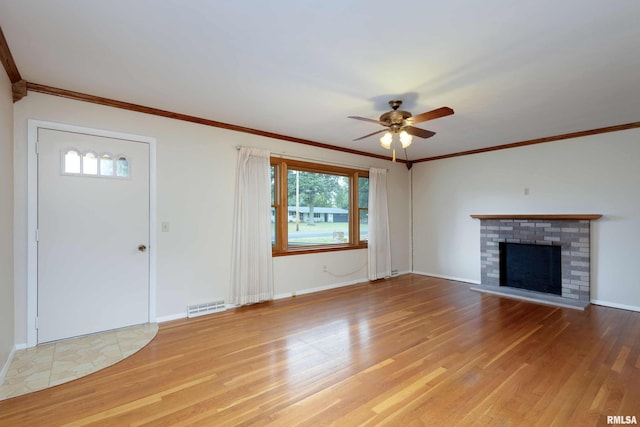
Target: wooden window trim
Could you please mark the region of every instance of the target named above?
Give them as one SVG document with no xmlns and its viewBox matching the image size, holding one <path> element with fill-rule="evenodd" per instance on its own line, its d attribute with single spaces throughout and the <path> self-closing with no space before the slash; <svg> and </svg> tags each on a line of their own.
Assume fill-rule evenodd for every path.
<svg viewBox="0 0 640 427">
<path fill-rule="evenodd" d="M 358 178 L 370 176 L 368 171 L 324 164 L 272 157 L 270 161 L 271 166 L 275 166 L 274 182 L 275 186 L 274 204 L 276 229 L 275 244 L 272 248 L 273 257 L 326 252 L 366 249 L 368 245 L 367 241 L 360 241 L 360 210 L 358 196 Z M 309 245 L 292 247 L 288 247 L 288 173 L 289 169 L 299 170 L 309 172 L 344 176 L 349 179 L 349 242 L 342 244 Z"/>
</svg>

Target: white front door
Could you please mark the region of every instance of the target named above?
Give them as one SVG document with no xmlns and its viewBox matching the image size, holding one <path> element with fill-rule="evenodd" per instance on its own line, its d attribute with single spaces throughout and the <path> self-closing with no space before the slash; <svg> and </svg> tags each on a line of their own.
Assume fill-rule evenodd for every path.
<svg viewBox="0 0 640 427">
<path fill-rule="evenodd" d="M 41 343 L 149 322 L 149 239 L 150 207 L 149 176 L 149 144 L 145 143 L 51 129 L 39 128 L 38 132 L 37 291 L 37 342 Z"/>
</svg>

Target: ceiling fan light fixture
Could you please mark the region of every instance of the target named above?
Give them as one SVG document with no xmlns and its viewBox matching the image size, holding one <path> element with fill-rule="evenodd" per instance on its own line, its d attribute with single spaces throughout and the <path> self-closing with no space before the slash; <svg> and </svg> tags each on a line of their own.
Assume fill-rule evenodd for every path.
<svg viewBox="0 0 640 427">
<path fill-rule="evenodd" d="M 386 149 L 390 149 L 391 148 L 391 144 L 393 140 L 393 134 L 390 132 L 385 132 L 381 138 L 380 139 L 380 143 L 382 147 Z"/>
<path fill-rule="evenodd" d="M 404 150 L 411 145 L 414 136 L 424 139 L 432 137 L 437 133 L 414 126 L 416 124 L 436 119 L 454 114 L 453 109 L 446 107 L 442 107 L 413 116 L 410 112 L 398 109 L 402 105 L 402 100 L 393 100 L 388 103 L 393 110 L 383 113 L 378 120 L 364 117 L 354 116 L 348 116 L 348 118 L 374 123 L 382 126 L 386 128 L 371 133 L 355 139 L 352 141 L 358 141 L 384 132 L 384 135 L 379 139 L 382 147 L 391 151 L 394 140 L 394 135 L 398 133 L 398 138 Z M 395 148 L 393 148 L 393 158 L 395 162 Z"/>
<path fill-rule="evenodd" d="M 410 146 L 412 142 L 412 137 L 409 133 L 404 130 L 402 130 L 399 134 L 399 138 L 403 148 L 406 148 Z"/>
</svg>

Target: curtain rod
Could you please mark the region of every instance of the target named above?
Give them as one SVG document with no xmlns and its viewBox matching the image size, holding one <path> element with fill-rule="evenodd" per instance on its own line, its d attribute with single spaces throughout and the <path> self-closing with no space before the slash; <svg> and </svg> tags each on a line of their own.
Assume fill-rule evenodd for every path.
<svg viewBox="0 0 640 427">
<path fill-rule="evenodd" d="M 285 153 L 279 153 L 271 152 L 271 155 L 287 159 L 295 160 L 310 161 L 335 166 L 345 167 L 359 170 L 368 171 L 370 167 L 368 166 L 356 165 L 331 161 L 323 159 L 318 159 L 307 157 L 292 155 Z M 235 149 L 238 150 L 243 146 L 237 145 L 236 144 Z M 390 170 L 386 167 L 387 172 Z"/>
</svg>

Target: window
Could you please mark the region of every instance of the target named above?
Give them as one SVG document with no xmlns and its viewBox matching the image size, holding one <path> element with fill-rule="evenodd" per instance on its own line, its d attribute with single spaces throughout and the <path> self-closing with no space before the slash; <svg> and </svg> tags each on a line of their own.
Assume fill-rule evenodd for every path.
<svg viewBox="0 0 640 427">
<path fill-rule="evenodd" d="M 109 155 L 107 154 L 103 154 L 100 158 L 100 175 L 103 176 L 113 176 L 114 174 L 114 162 L 113 158 Z"/>
<path fill-rule="evenodd" d="M 69 150 L 64 153 L 64 162 L 63 160 L 64 165 L 63 170 L 65 174 L 78 174 L 81 172 L 80 167 L 80 153 L 74 150 Z"/>
<path fill-rule="evenodd" d="M 129 161 L 125 155 L 114 156 L 108 153 L 97 155 L 95 152 L 89 151 L 83 153 L 75 149 L 68 149 L 62 152 L 62 175 L 88 176 L 106 178 L 129 178 Z"/>
<path fill-rule="evenodd" d="M 116 162 L 116 176 L 118 177 L 122 177 L 124 178 L 129 177 L 129 162 L 127 158 L 123 156 L 119 156 Z"/>
<path fill-rule="evenodd" d="M 98 159 L 95 154 L 91 152 L 87 152 L 83 157 L 82 162 L 82 173 L 86 175 L 97 175 L 98 171 Z"/>
<path fill-rule="evenodd" d="M 359 212 L 358 210 L 360 241 L 368 241 L 368 205 L 369 185 L 369 181 L 368 177 L 358 177 L 358 202 Z"/>
<path fill-rule="evenodd" d="M 366 247 L 367 239 L 368 172 L 359 170 L 277 158 L 272 158 L 271 164 L 272 235 L 273 255 L 359 248 Z"/>
</svg>

